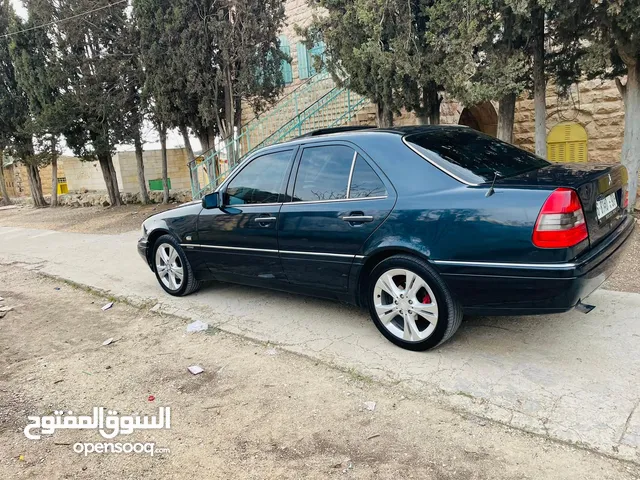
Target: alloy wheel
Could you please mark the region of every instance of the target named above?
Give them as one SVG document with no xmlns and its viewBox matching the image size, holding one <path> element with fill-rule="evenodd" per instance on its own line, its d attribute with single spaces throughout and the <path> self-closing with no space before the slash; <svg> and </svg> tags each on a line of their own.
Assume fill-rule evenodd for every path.
<svg viewBox="0 0 640 480">
<path fill-rule="evenodd" d="M 438 319 L 438 305 L 432 289 L 422 277 L 407 269 L 392 269 L 383 273 L 376 282 L 373 295 L 375 310 L 381 323 L 391 334 L 407 342 L 417 342 L 425 340 L 434 332 Z"/>
<path fill-rule="evenodd" d="M 184 272 L 183 264 L 175 247 L 167 243 L 162 243 L 156 250 L 155 261 L 156 270 L 160 279 L 165 286 L 171 290 L 178 290 L 183 286 Z"/>
</svg>

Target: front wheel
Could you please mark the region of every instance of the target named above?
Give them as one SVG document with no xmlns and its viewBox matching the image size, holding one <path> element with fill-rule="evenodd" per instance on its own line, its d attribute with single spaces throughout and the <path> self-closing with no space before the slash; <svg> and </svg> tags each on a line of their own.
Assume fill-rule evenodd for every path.
<svg viewBox="0 0 640 480">
<path fill-rule="evenodd" d="M 405 255 L 395 255 L 384 260 L 371 271 L 368 294 L 370 313 L 377 328 L 388 340 L 405 349 L 417 351 L 428 350 L 441 344 L 453 336 L 460 325 L 462 318 L 462 309 L 452 296 L 444 282 L 433 268 L 421 259 Z"/>
<path fill-rule="evenodd" d="M 154 246 L 153 257 L 155 274 L 160 286 L 168 293 L 174 296 L 184 296 L 195 292 L 200 286 L 200 282 L 196 280 L 190 265 L 182 248 L 176 240 L 170 235 L 164 235 L 159 237 Z"/>
</svg>

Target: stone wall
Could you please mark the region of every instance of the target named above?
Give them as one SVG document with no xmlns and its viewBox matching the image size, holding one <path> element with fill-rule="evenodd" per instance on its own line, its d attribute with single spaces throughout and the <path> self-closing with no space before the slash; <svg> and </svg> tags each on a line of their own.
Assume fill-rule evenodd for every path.
<svg viewBox="0 0 640 480">
<path fill-rule="evenodd" d="M 13 171 L 13 166 L 3 167 L 3 176 L 8 195 L 11 197 L 16 197 L 15 181 Z"/>
<path fill-rule="evenodd" d="M 139 192 L 135 151 L 128 151 L 126 152 L 118 152 L 114 157 L 114 167 L 117 173 L 118 182 L 122 192 L 132 193 Z M 185 190 L 191 188 L 188 164 L 188 160 L 186 150 L 182 149 L 168 149 L 167 154 L 168 176 L 171 180 L 172 189 Z M 150 180 L 158 179 L 162 178 L 161 150 L 150 150 L 143 153 L 144 170 L 148 188 Z M 104 186 L 100 189 L 104 190 Z"/>
<path fill-rule="evenodd" d="M 557 124 L 566 121 L 577 122 L 586 129 L 588 136 L 588 161 L 600 163 L 615 163 L 620 161 L 624 130 L 624 105 L 614 81 L 582 81 L 578 86 L 572 89 L 571 96 L 567 99 L 559 98 L 554 87 L 550 86 L 547 90 L 547 133 Z M 534 119 L 534 107 L 532 98 L 524 97 L 517 102 L 514 129 L 514 142 L 523 148 L 533 151 L 535 130 Z"/>
<path fill-rule="evenodd" d="M 106 190 L 101 168 L 97 161 L 91 162 L 82 161 L 75 157 L 65 156 L 61 158 L 63 164 L 68 186 L 69 192 L 78 191 Z"/>
<path fill-rule="evenodd" d="M 574 88 L 572 94 L 568 99 L 559 98 L 554 87 L 550 86 L 547 90 L 547 135 L 555 125 L 564 122 L 575 122 L 583 126 L 587 132 L 588 161 L 596 163 L 618 163 L 620 159 L 624 130 L 624 105 L 614 81 L 584 81 Z M 535 132 L 533 99 L 524 96 L 517 101 L 514 126 L 514 144 L 530 151 L 534 150 L 534 138 Z M 466 106 L 452 99 L 446 99 L 441 106 L 441 124 L 459 124 Z M 368 105 L 359 112 L 351 123 L 355 125 L 376 125 L 375 105 Z M 411 112 L 403 112 L 393 120 L 396 126 L 416 124 L 416 116 Z M 489 134 L 491 125 L 483 125 L 482 130 Z M 496 113 L 499 104 L 492 102 Z"/>
<path fill-rule="evenodd" d="M 106 207 L 110 206 L 109 198 L 106 192 L 85 192 L 83 193 L 71 193 L 58 196 L 58 202 L 60 206 L 78 207 L 101 206 Z M 183 203 L 191 201 L 191 190 L 175 190 L 170 192 L 169 203 Z M 123 204 L 135 204 L 140 203 L 139 193 L 121 193 L 121 199 Z M 150 199 L 152 203 L 161 203 L 163 199 L 163 192 L 159 191 L 150 192 Z M 31 197 L 24 196 L 15 199 L 17 203 L 32 206 L 33 204 Z M 51 197 L 45 194 L 45 199 L 49 202 Z"/>
<path fill-rule="evenodd" d="M 27 169 L 22 163 L 15 163 L 10 166 L 5 168 L 5 182 L 9 187 L 10 195 L 17 197 L 30 195 L 29 179 Z M 42 167 L 39 171 L 42 185 L 43 194 L 47 195 L 51 195 L 51 184 L 52 170 L 50 165 Z M 60 160 L 58 163 L 58 177 L 64 176 L 64 167 Z"/>
<path fill-rule="evenodd" d="M 69 192 L 82 191 L 106 191 L 101 168 L 98 162 L 84 162 L 75 157 L 64 157 L 63 161 Z M 113 157 L 113 162 L 120 190 L 124 193 L 139 193 L 135 152 L 130 152 L 118 152 Z M 169 149 L 167 153 L 168 161 L 168 176 L 171 180 L 172 189 L 181 190 L 190 189 L 190 182 L 186 151 L 182 149 Z M 162 178 L 161 155 L 161 150 L 144 151 L 143 157 L 147 189 L 149 186 L 149 180 Z"/>
</svg>

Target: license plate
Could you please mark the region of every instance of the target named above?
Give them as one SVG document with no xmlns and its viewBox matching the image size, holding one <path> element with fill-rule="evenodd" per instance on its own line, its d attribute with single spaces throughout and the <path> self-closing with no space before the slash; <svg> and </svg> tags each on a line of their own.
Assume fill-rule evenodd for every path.
<svg viewBox="0 0 640 480">
<path fill-rule="evenodd" d="M 615 193 L 607 196 L 597 201 L 596 204 L 597 217 L 599 221 L 600 220 L 607 215 L 612 212 L 618 207 L 616 199 Z"/>
</svg>

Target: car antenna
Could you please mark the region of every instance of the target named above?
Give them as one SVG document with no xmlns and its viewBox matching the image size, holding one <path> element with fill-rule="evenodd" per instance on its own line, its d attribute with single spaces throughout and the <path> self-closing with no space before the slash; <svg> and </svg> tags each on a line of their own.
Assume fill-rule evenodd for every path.
<svg viewBox="0 0 640 480">
<path fill-rule="evenodd" d="M 500 175 L 497 171 L 494 171 L 494 177 L 490 187 L 488 191 L 486 192 L 485 197 L 489 197 L 493 195 L 495 193 L 494 186 L 497 179 Z"/>
</svg>

